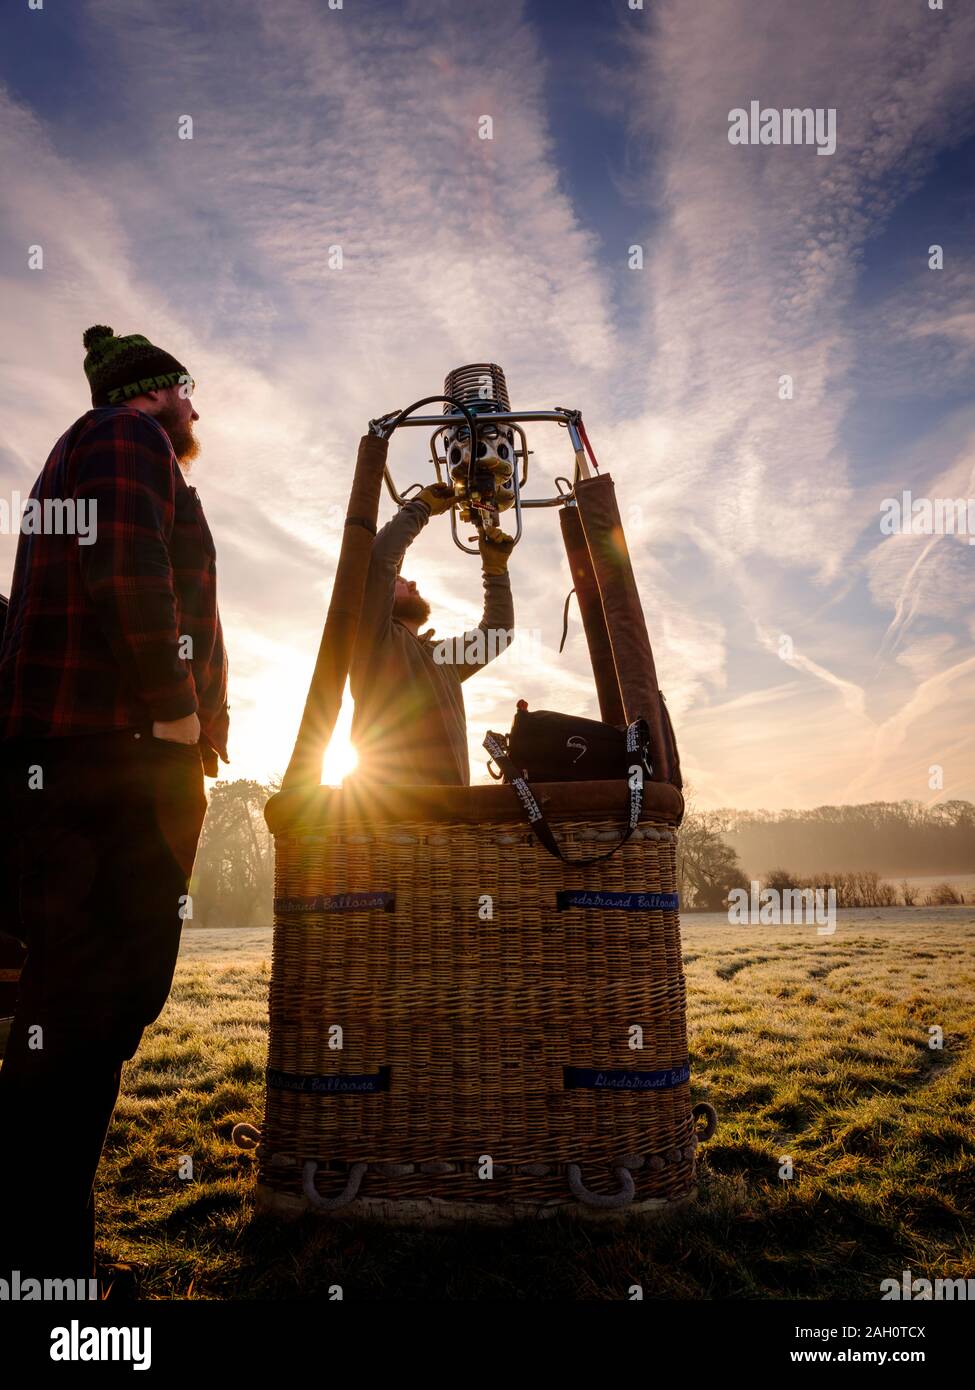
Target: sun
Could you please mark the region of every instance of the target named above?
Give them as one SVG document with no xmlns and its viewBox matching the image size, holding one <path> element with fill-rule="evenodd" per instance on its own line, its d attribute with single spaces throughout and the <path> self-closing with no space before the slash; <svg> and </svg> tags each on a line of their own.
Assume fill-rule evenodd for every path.
<svg viewBox="0 0 975 1390">
<path fill-rule="evenodd" d="M 347 689 L 339 716 L 324 757 L 322 776 L 323 784 L 329 786 L 339 786 L 345 778 L 354 771 L 358 763 L 358 756 L 351 739 L 351 725 L 353 706 Z"/>
</svg>

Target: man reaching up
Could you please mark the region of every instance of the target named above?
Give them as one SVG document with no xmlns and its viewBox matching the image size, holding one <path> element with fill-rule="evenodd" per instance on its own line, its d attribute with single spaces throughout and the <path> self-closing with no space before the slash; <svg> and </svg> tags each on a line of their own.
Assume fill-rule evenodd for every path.
<svg viewBox="0 0 975 1390">
<path fill-rule="evenodd" d="M 374 542 L 349 682 L 355 705 L 351 736 L 358 752 L 360 775 L 390 783 L 468 785 L 470 777 L 465 709 L 461 684 L 511 642 L 514 617 L 507 563 L 514 542 L 499 530 L 478 540 L 482 560 L 485 607 L 478 627 L 455 641 L 435 641 L 430 632 L 419 635 L 419 625 L 429 617 L 430 607 L 413 583 L 398 573 L 407 549 L 432 516 L 448 512 L 455 498 L 451 486 L 437 484 L 421 490 L 379 533 Z"/>
</svg>

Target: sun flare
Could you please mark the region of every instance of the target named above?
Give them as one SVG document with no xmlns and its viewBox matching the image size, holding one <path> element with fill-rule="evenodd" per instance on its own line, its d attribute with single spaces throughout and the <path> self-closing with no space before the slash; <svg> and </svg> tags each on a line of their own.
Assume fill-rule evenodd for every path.
<svg viewBox="0 0 975 1390">
<path fill-rule="evenodd" d="M 352 703 L 347 691 L 338 719 L 323 760 L 322 783 L 328 786 L 339 786 L 345 778 L 354 771 L 358 763 L 358 756 L 351 739 Z"/>
</svg>

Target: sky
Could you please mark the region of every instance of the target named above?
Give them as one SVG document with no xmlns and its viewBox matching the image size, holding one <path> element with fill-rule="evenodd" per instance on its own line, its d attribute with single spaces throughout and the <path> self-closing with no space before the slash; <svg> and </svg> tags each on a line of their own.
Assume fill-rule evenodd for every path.
<svg viewBox="0 0 975 1390">
<path fill-rule="evenodd" d="M 450 368 L 478 360 L 502 364 L 516 409 L 581 408 L 600 465 L 613 476 L 660 677 L 696 806 L 776 809 L 852 801 L 975 798 L 975 549 L 966 535 L 883 532 L 885 498 L 975 498 L 975 5 L 947 0 L 677 0 L 166 0 L 7 0 L 0 23 L 0 497 L 28 491 L 55 441 L 88 406 L 81 334 L 93 322 L 148 336 L 193 372 L 202 453 L 191 469 L 217 543 L 220 603 L 230 660 L 231 776 L 269 778 L 286 766 L 324 620 L 358 440 L 372 418 L 439 391 Z M 474 780 L 485 780 L 484 731 L 509 728 L 516 701 L 596 718 L 595 691 L 577 610 L 558 654 L 568 577 L 555 510 L 530 512 L 510 565 L 521 641 L 465 686 Z M 431 602 L 438 635 L 461 631 L 480 616 L 479 563 L 451 546 L 447 522 L 433 519 L 403 566 Z M 820 155 L 815 144 L 732 144 L 729 114 L 759 106 L 835 111 L 835 152 Z M 547 497 L 573 462 L 564 430 L 534 426 L 527 496 Z M 390 468 L 400 487 L 434 478 L 425 431 L 400 430 L 390 446 Z M 17 537 L 0 533 L 0 591 L 8 591 Z M 347 706 L 326 775 L 345 766 Z"/>
</svg>

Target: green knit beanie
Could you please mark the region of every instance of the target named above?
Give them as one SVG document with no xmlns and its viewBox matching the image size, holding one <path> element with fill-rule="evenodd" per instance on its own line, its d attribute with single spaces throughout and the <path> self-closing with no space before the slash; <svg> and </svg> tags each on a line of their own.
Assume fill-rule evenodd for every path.
<svg viewBox="0 0 975 1390">
<path fill-rule="evenodd" d="M 84 367 L 90 386 L 93 407 L 124 404 L 131 399 L 153 389 L 159 390 L 192 380 L 185 367 L 169 354 L 153 345 L 142 335 L 116 336 L 110 327 L 95 324 L 83 333 L 83 343 L 87 351 Z"/>
</svg>

